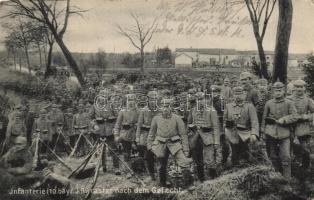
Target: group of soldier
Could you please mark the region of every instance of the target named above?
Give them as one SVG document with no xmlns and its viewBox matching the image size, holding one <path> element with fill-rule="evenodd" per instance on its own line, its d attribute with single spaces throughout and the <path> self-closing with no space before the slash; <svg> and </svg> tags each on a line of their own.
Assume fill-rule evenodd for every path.
<svg viewBox="0 0 314 200">
<path fill-rule="evenodd" d="M 286 95 L 286 86 L 280 81 L 270 85 L 266 79 L 253 80 L 253 76 L 248 72 L 242 72 L 238 81 L 233 77 L 225 77 L 222 84 L 202 85 L 202 81 L 189 86 L 177 84 L 174 86 L 169 84 L 159 88 L 150 88 L 139 92 L 134 85 L 125 85 L 120 87 L 120 82 L 103 81 L 97 88 L 91 86 L 82 93 L 82 98 L 72 103 L 72 107 L 61 110 L 58 101 L 53 101 L 47 106 L 41 108 L 31 127 L 30 135 L 25 122 L 25 105 L 18 105 L 9 116 L 9 123 L 3 149 L 9 149 L 3 157 L 12 157 L 10 149 L 15 148 L 16 144 L 22 143 L 31 147 L 37 137 L 42 141 L 39 150 L 41 156 L 48 154 L 48 150 L 66 152 L 70 155 L 85 156 L 96 143 L 105 143 L 102 156 L 102 166 L 103 172 L 107 172 L 107 154 L 111 155 L 115 174 L 120 176 L 120 162 L 130 163 L 133 148 L 137 150 L 139 156 L 145 160 L 147 172 L 152 180 L 156 180 L 156 170 L 154 166 L 158 165 L 159 186 L 168 187 L 167 174 L 169 155 L 180 168 L 184 182 L 184 187 L 191 185 L 193 181 L 191 166 L 195 166 L 196 177 L 200 182 L 218 177 L 221 169 L 228 165 L 229 157 L 234 168 L 244 163 L 250 163 L 255 159 L 253 154 L 254 148 L 262 148 L 260 143 L 266 143 L 265 153 L 262 157 L 266 162 L 269 158 L 274 168 L 287 178 L 291 178 L 291 157 L 293 144 L 297 144 L 302 147 L 301 155 L 303 169 L 308 171 L 310 164 L 310 156 L 311 128 L 313 121 L 314 103 L 306 94 L 304 80 L 298 80 L 291 82 L 292 88 Z M 123 159 L 120 159 L 119 145 L 122 147 Z M 169 82 L 174 76 L 162 75 L 161 80 L 168 76 Z"/>
</svg>

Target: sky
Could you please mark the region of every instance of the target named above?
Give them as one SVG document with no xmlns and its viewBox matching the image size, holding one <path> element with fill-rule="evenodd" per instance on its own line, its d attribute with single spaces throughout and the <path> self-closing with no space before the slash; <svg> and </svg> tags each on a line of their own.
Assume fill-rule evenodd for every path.
<svg viewBox="0 0 314 200">
<path fill-rule="evenodd" d="M 213 6 L 210 2 L 214 0 L 72 0 L 70 4 L 77 6 L 83 10 L 87 10 L 83 17 L 75 15 L 70 18 L 69 25 L 64 40 L 69 49 L 74 52 L 95 52 L 101 49 L 107 52 L 137 52 L 127 38 L 117 33 L 117 24 L 126 27 L 135 26 L 134 20 L 130 17 L 130 13 L 138 14 L 141 24 L 150 24 L 154 19 L 158 18 L 158 28 L 151 41 L 145 48 L 146 51 L 152 51 L 157 48 L 167 46 L 173 50 L 177 48 L 231 48 L 241 50 L 256 50 L 256 44 L 246 7 L 241 8 L 240 6 L 226 8 L 221 5 L 217 5 Z M 314 4 L 309 0 L 293 0 L 294 9 L 293 18 L 293 26 L 290 41 L 290 53 L 308 53 L 314 51 Z M 264 50 L 274 50 L 275 44 L 278 10 L 278 6 L 275 6 L 274 12 L 269 23 L 264 41 Z M 2 27 L 0 30 L 0 42 L 5 36 L 5 32 Z M 0 10 L 0 15 L 5 12 L 3 6 Z"/>
</svg>

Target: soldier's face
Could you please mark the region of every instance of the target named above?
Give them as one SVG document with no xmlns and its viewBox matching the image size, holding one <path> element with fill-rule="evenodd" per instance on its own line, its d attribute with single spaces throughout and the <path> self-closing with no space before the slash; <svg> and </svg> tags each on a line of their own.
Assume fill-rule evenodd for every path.
<svg viewBox="0 0 314 200">
<path fill-rule="evenodd" d="M 284 89 L 282 88 L 275 88 L 274 91 L 274 98 L 279 99 L 283 97 L 284 97 Z"/>
<path fill-rule="evenodd" d="M 245 94 L 243 93 L 236 93 L 235 92 L 234 97 L 237 102 L 240 102 L 244 101 L 245 97 Z"/>
<path fill-rule="evenodd" d="M 242 78 L 241 81 L 241 85 L 244 87 L 249 85 L 250 83 L 250 79 L 248 78 Z"/>
<path fill-rule="evenodd" d="M 263 84 L 258 84 L 257 87 L 259 91 L 267 91 L 268 88 L 267 85 Z"/>
<path fill-rule="evenodd" d="M 171 113 L 171 108 L 170 104 L 162 104 L 161 107 L 161 113 L 164 115 L 170 115 Z"/>
<path fill-rule="evenodd" d="M 294 90 L 298 96 L 302 96 L 303 95 L 305 91 L 305 87 L 303 86 L 295 86 L 294 89 L 296 90 Z"/>
<path fill-rule="evenodd" d="M 231 85 L 230 84 L 230 82 L 228 81 L 224 81 L 224 85 L 227 86 Z"/>
</svg>

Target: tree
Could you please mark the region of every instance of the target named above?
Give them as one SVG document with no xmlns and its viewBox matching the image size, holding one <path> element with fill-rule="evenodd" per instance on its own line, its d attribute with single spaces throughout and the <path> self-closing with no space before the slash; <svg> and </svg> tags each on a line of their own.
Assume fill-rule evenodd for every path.
<svg viewBox="0 0 314 200">
<path fill-rule="evenodd" d="M 279 80 L 284 83 L 287 83 L 287 68 L 289 52 L 289 48 L 290 36 L 292 28 L 292 24 L 293 10 L 292 0 L 278 0 L 279 14 L 277 30 L 276 39 L 275 53 L 274 60 L 273 77 L 272 82 L 277 82 L 275 81 Z"/>
<path fill-rule="evenodd" d="M 171 64 L 172 60 L 172 55 L 171 50 L 167 47 L 163 48 L 158 48 L 157 51 L 156 60 L 159 67 L 162 63 L 164 63 Z"/>
<path fill-rule="evenodd" d="M 257 45 L 259 54 L 261 69 L 261 74 L 264 78 L 269 79 L 268 73 L 267 66 L 266 58 L 263 46 L 263 41 L 266 31 L 269 20 L 273 12 L 277 0 L 245 0 L 245 3 L 249 12 L 250 17 L 252 24 L 253 30 Z"/>
<path fill-rule="evenodd" d="M 95 65 L 104 69 L 106 68 L 107 64 L 106 56 L 107 58 L 106 52 L 100 49 L 99 49 L 97 53 L 96 54 L 95 61 Z"/>
<path fill-rule="evenodd" d="M 85 11 L 80 10 L 75 7 L 70 7 L 70 0 L 52 0 L 48 1 L 42 0 L 8 0 L 7 6 L 11 8 L 8 12 L 8 14 L 2 17 L 17 17 L 15 16 L 26 17 L 35 20 L 44 24 L 48 28 L 64 55 L 68 63 L 73 70 L 77 78 L 81 85 L 84 85 L 84 79 L 80 70 L 74 58 L 69 50 L 63 41 L 63 37 L 67 29 L 70 16 L 74 14 L 80 14 Z M 63 7 L 63 9 L 56 9 Z"/>
<path fill-rule="evenodd" d="M 304 79 L 307 84 L 306 87 L 309 92 L 311 97 L 313 98 L 314 96 L 314 81 L 313 83 L 314 77 L 314 58 L 313 54 L 308 57 L 308 59 L 309 63 L 303 65 L 303 70 L 305 75 Z"/>
<path fill-rule="evenodd" d="M 136 26 L 123 27 L 119 25 L 117 25 L 118 33 L 127 38 L 131 43 L 134 47 L 140 51 L 140 63 L 141 71 L 144 72 L 144 55 L 145 57 L 144 49 L 146 45 L 150 42 L 157 28 L 157 18 L 154 19 L 152 23 L 149 24 L 151 25 L 146 25 L 141 22 L 140 21 L 139 16 L 132 13 L 130 15 L 135 22 Z"/>
</svg>

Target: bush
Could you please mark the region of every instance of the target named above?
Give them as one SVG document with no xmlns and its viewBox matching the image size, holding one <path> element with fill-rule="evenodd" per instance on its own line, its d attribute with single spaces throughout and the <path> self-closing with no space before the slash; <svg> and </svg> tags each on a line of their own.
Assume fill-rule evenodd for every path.
<svg viewBox="0 0 314 200">
<path fill-rule="evenodd" d="M 308 91 L 311 98 L 313 98 L 314 96 L 314 81 L 313 83 L 314 77 L 314 56 L 312 55 L 311 54 L 308 58 L 309 63 L 303 65 L 303 70 L 305 75 L 304 79 L 307 84 L 306 86 L 307 90 Z"/>
</svg>

